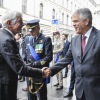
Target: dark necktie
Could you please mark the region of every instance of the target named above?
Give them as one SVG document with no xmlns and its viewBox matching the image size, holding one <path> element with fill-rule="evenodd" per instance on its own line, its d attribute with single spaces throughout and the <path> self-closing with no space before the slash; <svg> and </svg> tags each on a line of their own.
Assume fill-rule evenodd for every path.
<svg viewBox="0 0 100 100">
<path fill-rule="evenodd" d="M 84 52 L 86 44 L 86 36 L 82 36 L 82 54 L 84 54 Z"/>
<path fill-rule="evenodd" d="M 33 44 L 33 38 L 34 37 L 30 36 L 29 40 L 30 42 L 31 47 Z"/>
<path fill-rule="evenodd" d="M 35 38 L 34 36 L 33 41 L 36 42 L 36 37 Z"/>
</svg>

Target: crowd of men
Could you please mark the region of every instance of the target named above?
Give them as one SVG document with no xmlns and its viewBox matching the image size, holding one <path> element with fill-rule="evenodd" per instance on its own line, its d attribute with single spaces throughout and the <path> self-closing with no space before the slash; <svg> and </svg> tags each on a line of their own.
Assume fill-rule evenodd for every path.
<svg viewBox="0 0 100 100">
<path fill-rule="evenodd" d="M 74 82 L 75 84 L 75 90 L 76 100 L 99 100 L 100 96 L 100 87 L 99 83 L 100 75 L 100 63 L 99 59 L 100 53 L 100 31 L 95 28 L 92 24 L 92 15 L 91 11 L 87 8 L 82 8 L 78 9 L 73 13 L 72 18 L 73 25 L 75 29 L 76 36 L 72 38 L 71 42 L 70 43 L 67 39 L 67 34 L 63 33 L 61 39 L 60 32 L 58 31 L 53 33 L 55 38 L 55 42 L 52 46 L 52 41 L 50 37 L 49 36 L 45 36 L 44 34 L 40 32 L 40 26 L 39 21 L 41 20 L 35 19 L 29 21 L 25 24 L 27 29 L 27 34 L 23 39 L 22 41 L 19 41 L 19 35 L 23 26 L 23 22 L 22 15 L 20 12 L 14 11 L 10 11 L 6 12 L 2 18 L 2 22 L 0 32 L 0 100 L 17 100 L 17 94 L 18 74 L 20 78 L 22 76 L 26 77 L 27 86 L 28 92 L 28 100 L 48 100 L 47 95 L 47 84 L 50 83 L 50 76 L 54 76 L 56 73 L 57 77 L 57 83 L 53 85 L 56 86 L 56 90 L 60 90 L 63 89 L 63 79 L 62 68 L 66 68 L 64 75 L 64 78 L 68 77 L 67 76 L 68 70 L 68 66 L 71 66 L 71 76 L 70 85 L 68 93 L 64 96 L 64 98 L 66 97 L 73 96 Z M 54 61 L 53 65 L 50 66 L 50 62 L 53 60 Z"/>
</svg>

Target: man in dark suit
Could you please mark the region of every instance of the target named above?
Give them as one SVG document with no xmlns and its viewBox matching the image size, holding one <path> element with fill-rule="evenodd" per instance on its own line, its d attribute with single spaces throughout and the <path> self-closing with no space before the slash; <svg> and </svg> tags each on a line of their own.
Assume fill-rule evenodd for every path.
<svg viewBox="0 0 100 100">
<path fill-rule="evenodd" d="M 68 34 L 63 33 L 62 36 L 63 41 L 64 39 L 64 45 L 63 52 L 63 56 L 65 56 L 69 48 L 70 43 L 67 38 L 68 38 Z M 65 68 L 65 73 L 63 78 L 66 78 L 67 76 L 68 71 L 68 67 Z"/>
<path fill-rule="evenodd" d="M 35 67 L 40 69 L 46 66 L 49 66 L 49 64 L 52 60 L 53 56 L 52 45 L 51 38 L 47 36 L 44 36 L 44 34 L 40 33 L 40 29 L 39 20 L 37 19 L 32 20 L 28 21 L 26 26 L 31 35 L 30 37 L 29 35 L 29 41 L 30 42 L 26 43 L 26 56 L 25 56 L 27 64 L 28 63 L 32 63 L 30 62 L 34 63 L 34 65 Z M 47 100 L 47 88 L 46 79 L 40 78 L 42 79 L 39 79 L 31 77 L 30 79 L 29 77 L 28 86 L 29 89 L 28 94 L 28 100 Z M 37 57 L 33 55 L 36 55 L 37 55 L 39 59 L 36 59 Z M 34 50 L 35 52 L 32 51 L 31 53 L 31 50 Z M 33 49 L 30 49 L 30 45 L 31 47 Z M 32 53 L 33 53 L 35 54 L 32 55 Z"/>
<path fill-rule="evenodd" d="M 100 31 L 96 29 L 96 28 L 92 26 L 92 15 L 91 11 L 87 8 L 80 8 L 79 10 L 78 8 L 72 16 L 72 19 L 73 25 L 77 34 L 73 39 L 72 38 L 71 44 L 67 53 L 66 56 L 57 63 L 50 67 L 52 77 L 54 75 L 61 70 L 67 66 L 73 59 L 74 63 L 76 79 L 75 82 L 76 83 L 75 85 L 76 99 L 79 100 L 99 100 L 100 98 Z"/>
<path fill-rule="evenodd" d="M 25 65 L 21 58 L 19 54 L 19 50 L 15 39 L 14 36 L 16 33 L 20 33 L 23 23 L 22 20 L 22 14 L 18 12 L 14 11 L 9 11 L 7 12 L 6 12 L 4 16 L 2 18 L 2 27 L 4 28 L 0 29 L 0 100 L 17 100 L 17 85 L 18 75 L 21 75 L 29 77 L 34 77 L 41 78 L 43 73 L 44 75 L 45 74 L 47 73 L 44 73 L 45 71 L 44 69 L 42 73 L 42 70 L 40 69 L 32 68 L 32 66 L 35 67 L 33 66 L 35 65 L 31 65 L 31 67 Z"/>
</svg>

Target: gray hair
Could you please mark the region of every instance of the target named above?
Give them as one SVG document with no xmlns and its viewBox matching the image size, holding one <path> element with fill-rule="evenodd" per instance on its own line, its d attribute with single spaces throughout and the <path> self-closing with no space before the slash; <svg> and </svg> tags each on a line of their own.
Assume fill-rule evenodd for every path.
<svg viewBox="0 0 100 100">
<path fill-rule="evenodd" d="M 87 8 L 79 8 L 81 9 L 77 9 L 74 14 L 79 14 L 79 15 L 83 22 L 85 19 L 89 19 L 89 25 L 92 25 L 92 15 L 91 11 Z"/>
<path fill-rule="evenodd" d="M 22 13 L 21 13 L 17 11 L 9 11 L 5 13 L 2 17 L 2 23 L 3 27 L 4 27 L 8 28 L 8 24 L 6 22 L 9 20 L 11 20 L 13 24 L 15 24 L 17 20 L 18 17 L 22 17 Z"/>
</svg>

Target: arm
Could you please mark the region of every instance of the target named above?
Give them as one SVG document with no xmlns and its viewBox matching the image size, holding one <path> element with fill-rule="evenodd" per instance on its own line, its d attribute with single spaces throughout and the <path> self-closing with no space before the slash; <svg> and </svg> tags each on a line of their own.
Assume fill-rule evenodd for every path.
<svg viewBox="0 0 100 100">
<path fill-rule="evenodd" d="M 11 72 L 13 71 L 17 74 L 24 76 L 30 77 L 34 77 L 41 78 L 42 76 L 42 70 L 30 67 L 25 65 L 19 54 L 19 52 L 15 41 L 11 39 L 9 39 L 5 40 L 2 44 L 2 46 L 1 49 L 2 47 L 1 54 L 3 59 L 7 67 L 7 71 L 8 69 L 10 73 Z"/>
<path fill-rule="evenodd" d="M 66 56 L 53 65 L 50 67 L 51 73 L 52 73 L 51 76 L 55 75 L 56 74 L 61 70 L 67 66 L 69 64 L 70 64 L 73 59 L 71 48 L 71 44 L 70 46 L 66 55 Z"/>
<path fill-rule="evenodd" d="M 66 46 L 67 44 L 66 48 L 66 51 L 68 51 L 70 44 L 70 42 L 68 40 Z"/>
</svg>

